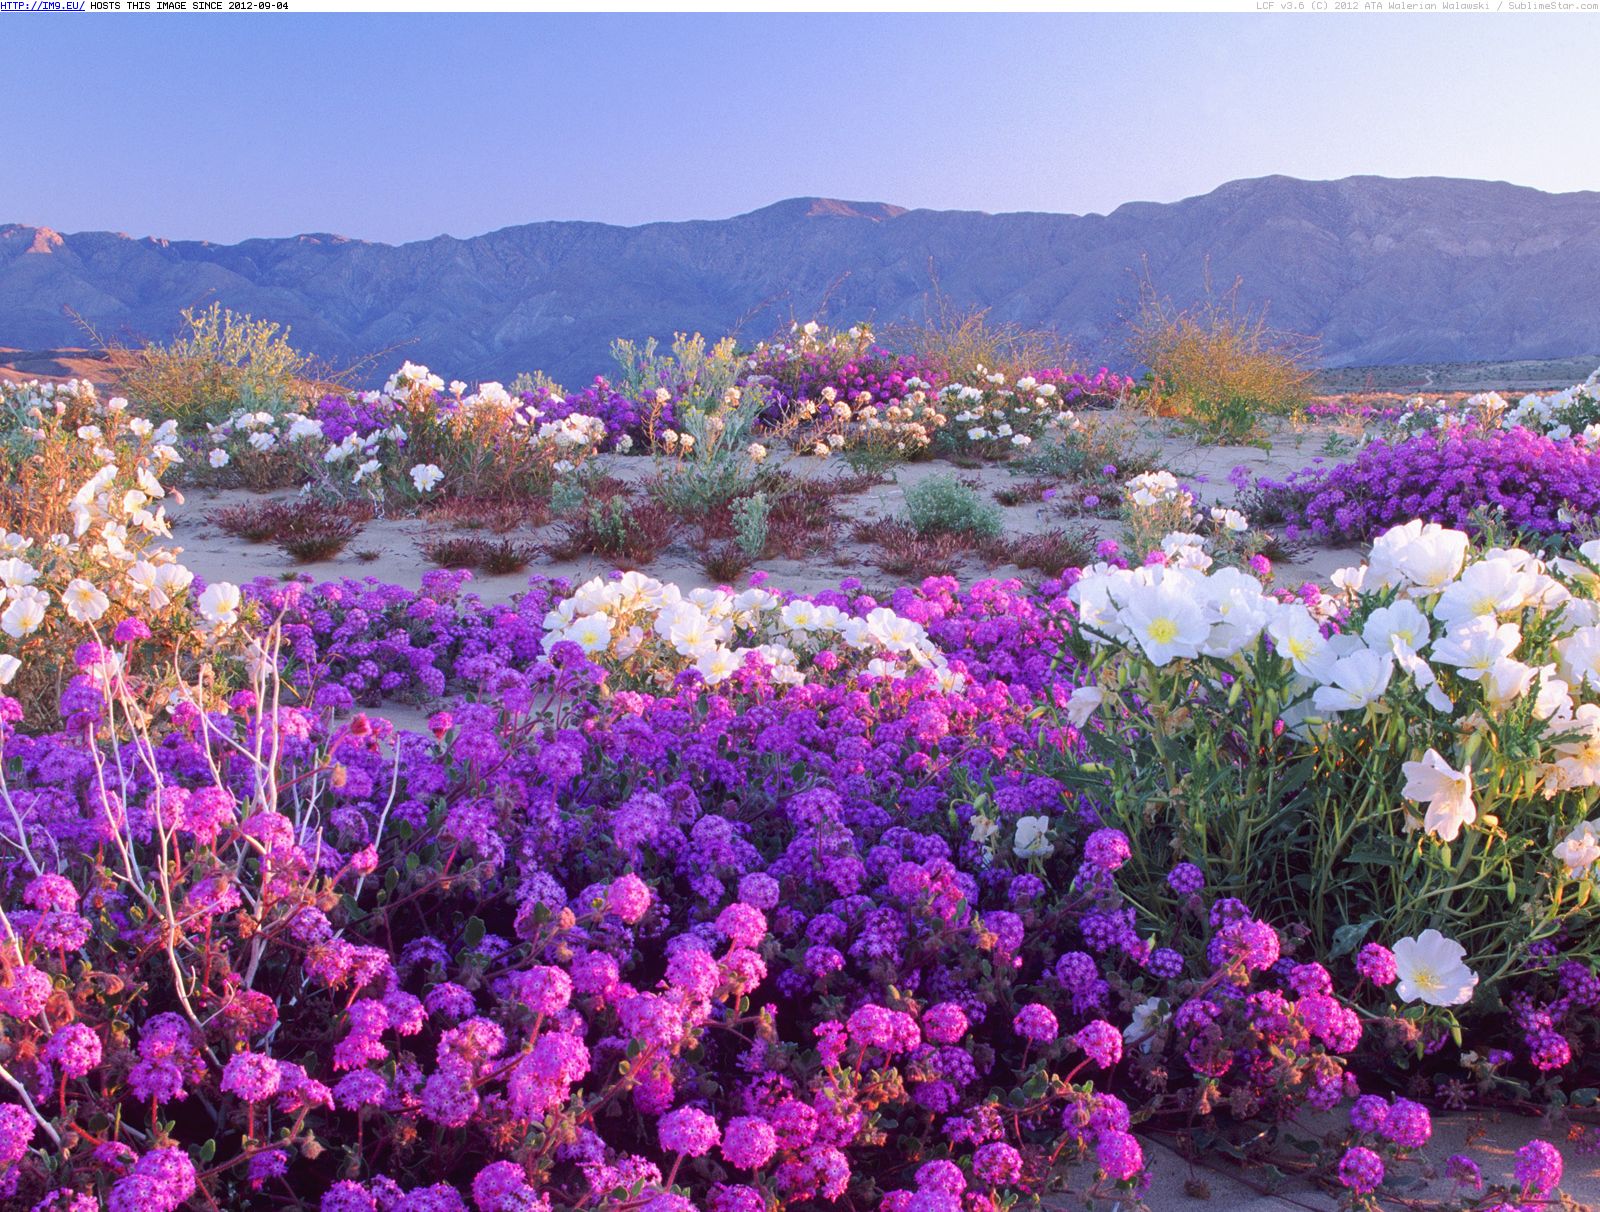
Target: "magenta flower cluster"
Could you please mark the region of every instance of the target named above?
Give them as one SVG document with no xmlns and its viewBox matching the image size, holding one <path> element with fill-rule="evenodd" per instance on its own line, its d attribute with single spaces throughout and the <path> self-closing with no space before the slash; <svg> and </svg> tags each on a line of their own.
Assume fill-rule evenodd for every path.
<svg viewBox="0 0 1600 1212">
<path fill-rule="evenodd" d="M 1458 428 L 1404 440 L 1372 442 L 1347 463 L 1306 468 L 1283 481 L 1259 480 L 1249 510 L 1254 517 L 1285 520 L 1284 537 L 1344 542 L 1367 540 L 1394 525 L 1418 518 L 1455 528 L 1476 530 L 1483 516 L 1493 517 L 1500 525 L 1538 535 L 1563 534 L 1600 511 L 1600 462 L 1581 440 L 1557 440 L 1522 429 L 1496 430 Z"/>
<path fill-rule="evenodd" d="M 1327 964 L 1188 863 L 1157 862 L 1177 910 L 1153 917 L 1118 884 L 1151 858 L 1033 758 L 1080 753 L 1081 734 L 1057 716 L 1075 684 L 1065 583 L 927 581 L 888 594 L 887 605 L 921 623 L 967 682 L 951 692 L 929 671 L 902 679 L 821 676 L 789 688 L 757 664 L 711 689 L 692 671 L 652 693 L 615 690 L 574 644 L 544 652 L 541 618 L 565 587 L 540 580 L 508 607 L 472 599 L 461 575 L 438 573 L 417 593 L 371 583 L 253 585 L 252 609 L 282 630 L 284 687 L 269 695 L 219 683 L 205 708 L 175 700 L 145 731 L 129 732 L 85 672 L 63 689 L 64 729 L 28 730 L 14 701 L 0 698 L 6 810 L 0 817 L 0 1022 L 19 1099 L 0 1103 L 0 1197 L 19 1208 L 169 1212 L 182 1206 L 365 1212 L 507 1212 L 624 1207 L 742 1212 L 838 1205 L 989 1212 L 1058 1182 L 1061 1161 L 1083 1161 L 1097 1196 L 1137 1198 L 1146 1168 L 1136 1123 L 1283 1119 L 1350 1104 L 1349 1152 L 1328 1167 L 1355 1192 L 1428 1143 L 1432 1123 L 1422 1103 L 1363 1091 L 1351 1061 L 1359 1052 L 1380 1083 L 1392 1024 L 1373 1033 L 1351 1003 L 1394 966 L 1380 949 Z M 1576 1031 L 1599 981 L 1573 964 L 1528 989 L 1525 1030 Z M 973 826 L 996 820 L 1002 839 L 1038 815 L 1051 820 L 1054 851 L 1023 860 Z M 421 733 L 352 710 L 407 696 L 439 705 Z M 1517 1180 L 1532 1193 L 1559 1180 L 1559 1161 L 1536 1149 L 1518 1159 Z M 849 583 L 817 599 L 860 614 L 881 603 Z"/>
</svg>

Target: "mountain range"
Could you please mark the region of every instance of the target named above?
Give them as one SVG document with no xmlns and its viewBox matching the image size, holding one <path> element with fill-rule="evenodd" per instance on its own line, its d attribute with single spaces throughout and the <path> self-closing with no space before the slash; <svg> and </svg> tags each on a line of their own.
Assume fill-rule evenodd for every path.
<svg viewBox="0 0 1600 1212">
<path fill-rule="evenodd" d="M 213 302 L 290 325 L 295 344 L 339 366 L 385 350 L 378 377 L 403 357 L 425 362 L 447 378 L 508 378 L 539 367 L 571 385 L 605 369 L 612 337 L 669 337 L 676 330 L 763 337 L 809 318 L 883 325 L 924 315 L 935 288 L 956 305 L 989 307 L 994 319 L 1058 328 L 1089 357 L 1125 366 L 1124 327 L 1145 276 L 1179 304 L 1240 279 L 1243 305 L 1267 305 L 1271 326 L 1317 336 L 1325 366 L 1565 357 L 1600 351 L 1600 191 L 1553 194 L 1505 183 L 1445 178 L 1306 180 L 1273 176 L 1228 183 L 1206 194 L 1171 203 L 1130 202 L 1105 215 L 909 210 L 888 204 L 801 197 L 727 219 L 623 226 L 569 221 L 535 222 L 464 239 L 449 237 L 392 245 L 324 234 L 254 239 L 230 245 L 91 232 L 68 234 L 20 223 L 0 227 L 0 345 L 30 350 L 84 344 L 83 319 L 105 339 L 124 342 L 172 336 L 180 309 Z"/>
</svg>

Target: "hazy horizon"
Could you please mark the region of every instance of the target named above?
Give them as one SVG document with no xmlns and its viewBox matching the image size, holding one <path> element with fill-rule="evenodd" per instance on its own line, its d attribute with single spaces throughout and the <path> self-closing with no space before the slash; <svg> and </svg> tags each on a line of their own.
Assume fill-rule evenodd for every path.
<svg viewBox="0 0 1600 1212">
<path fill-rule="evenodd" d="M 31 66 L 0 81 L 8 116 L 7 174 L 0 184 L 0 221 L 223 243 L 320 231 L 391 244 L 565 218 L 626 225 L 733 216 L 797 195 L 880 201 L 916 209 L 1103 214 L 1128 201 L 1169 202 L 1205 193 L 1227 181 L 1278 174 L 1319 181 L 1357 175 L 1498 180 L 1552 192 L 1600 189 L 1600 163 L 1579 154 L 1600 118 L 1580 17 L 1291 19 L 1275 15 L 466 14 L 462 15 L 292 15 L 265 22 L 13 22 L 13 59 Z"/>
<path fill-rule="evenodd" d="M 1253 178 L 1236 178 L 1176 199 L 1131 198 L 1100 211 L 1018 211 L 906 206 L 892 198 L 842 198 L 831 195 L 807 194 L 778 198 L 745 210 L 723 215 L 701 215 L 669 219 L 647 219 L 632 223 L 616 223 L 580 217 L 565 219 L 532 219 L 507 224 L 481 232 L 441 233 L 402 240 L 377 240 L 355 232 L 320 229 L 258 233 L 235 240 L 217 240 L 202 236 L 181 237 L 158 231 L 136 232 L 110 228 L 83 228 L 74 230 L 44 222 L 15 219 L 0 213 L 0 225 L 15 224 L 54 231 L 64 236 L 106 231 L 136 239 L 166 239 L 171 241 L 220 245 L 255 240 L 274 240 L 326 236 L 355 242 L 393 246 L 444 238 L 469 240 L 511 228 L 542 223 L 584 223 L 627 228 L 687 222 L 720 222 L 791 202 L 812 200 L 836 202 L 854 206 L 888 205 L 911 211 L 919 209 L 998 216 L 1027 213 L 1060 215 L 1064 217 L 1105 216 L 1125 205 L 1168 204 L 1212 193 L 1217 189 L 1237 182 L 1282 177 L 1310 184 L 1329 183 L 1362 177 L 1395 181 L 1416 180 L 1454 180 L 1506 186 L 1554 195 L 1600 193 L 1600 189 L 1582 190 L 1546 190 L 1519 182 L 1481 178 L 1455 178 L 1438 176 L 1392 177 L 1376 174 L 1354 174 L 1333 178 L 1301 178 L 1282 173 L 1272 173 Z"/>
</svg>

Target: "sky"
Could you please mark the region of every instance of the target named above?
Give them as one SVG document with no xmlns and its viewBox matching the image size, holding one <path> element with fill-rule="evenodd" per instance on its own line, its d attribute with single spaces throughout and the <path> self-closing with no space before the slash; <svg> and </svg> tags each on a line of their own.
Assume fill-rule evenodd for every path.
<svg viewBox="0 0 1600 1212">
<path fill-rule="evenodd" d="M 321 231 L 392 243 L 558 218 L 623 223 L 726 217 L 790 197 L 812 195 L 931 208 L 1105 213 L 1125 201 L 1175 201 L 1237 178 L 1279 173 L 1321 180 L 1354 174 L 1476 176 L 1557 191 L 1600 189 L 1600 157 L 1592 154 L 1600 107 L 1592 68 L 1596 17 L 1200 15 L 522 15 L 15 17 L 6 23 L 8 71 L 0 72 L 0 222 L 217 241 Z"/>
</svg>

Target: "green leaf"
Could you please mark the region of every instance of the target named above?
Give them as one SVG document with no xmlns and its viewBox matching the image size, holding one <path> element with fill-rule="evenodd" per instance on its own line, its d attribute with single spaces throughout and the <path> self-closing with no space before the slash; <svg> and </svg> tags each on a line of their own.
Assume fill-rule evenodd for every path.
<svg viewBox="0 0 1600 1212">
<path fill-rule="evenodd" d="M 1333 934 L 1331 957 L 1336 959 L 1346 955 L 1354 953 L 1377 922 L 1378 918 L 1370 917 L 1361 922 L 1346 924 L 1336 929 Z"/>
<path fill-rule="evenodd" d="M 476 948 L 483 938 L 486 932 L 486 926 L 481 918 L 474 916 L 467 921 L 464 930 L 464 941 L 468 948 Z"/>
</svg>

